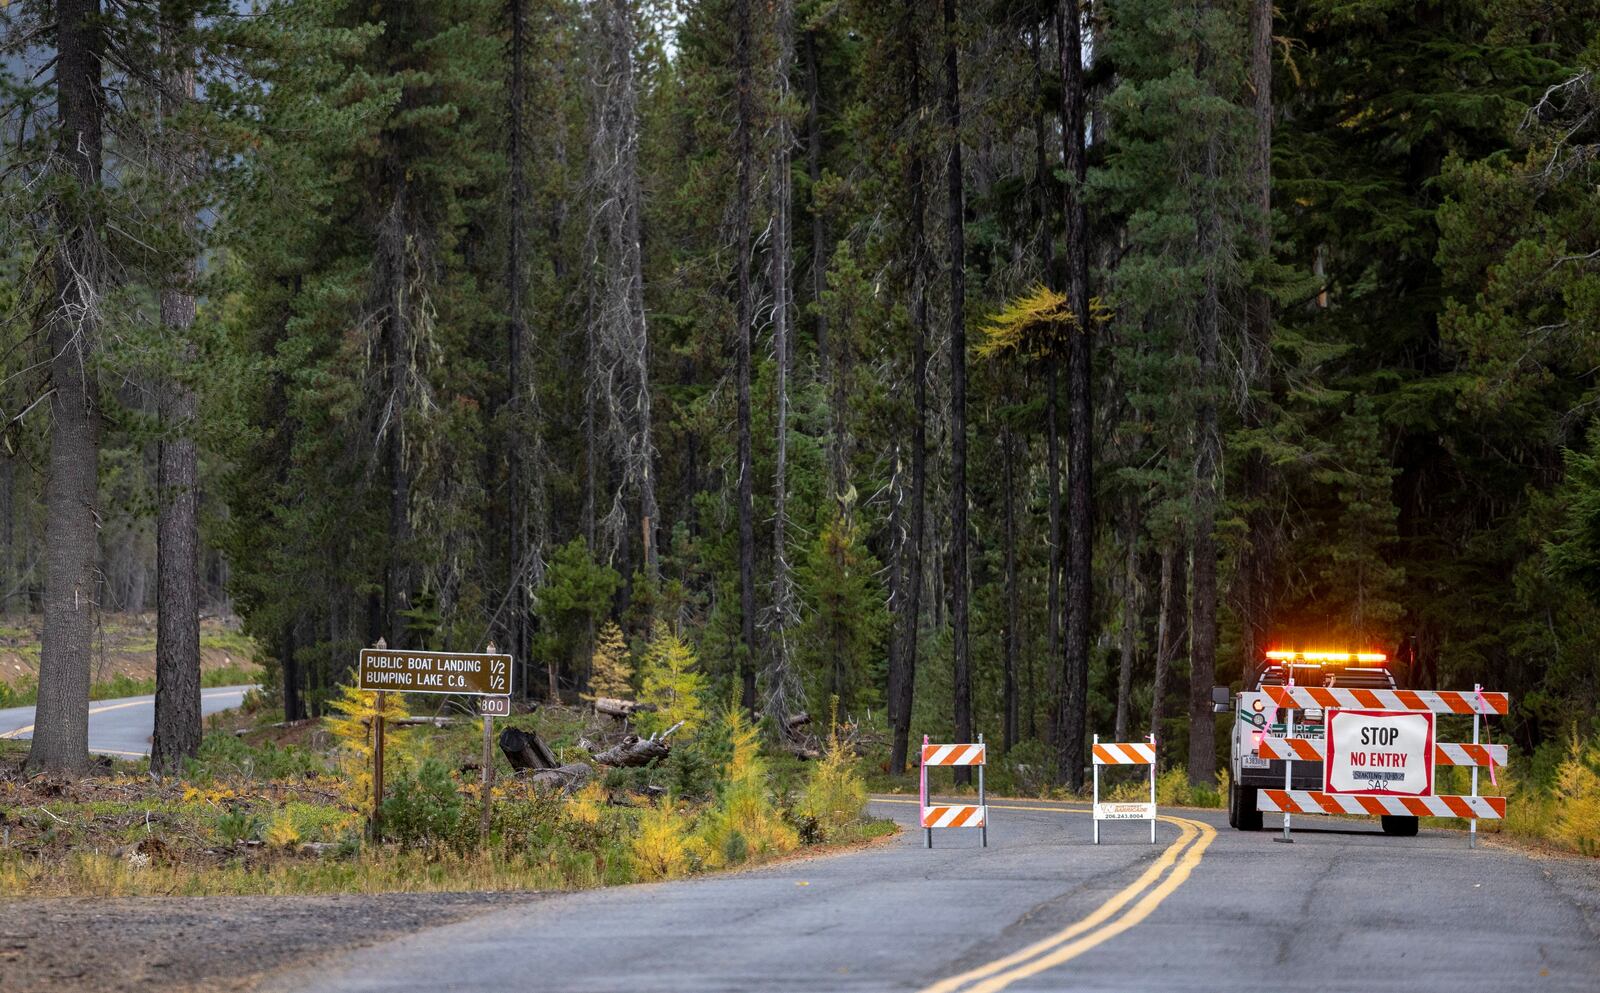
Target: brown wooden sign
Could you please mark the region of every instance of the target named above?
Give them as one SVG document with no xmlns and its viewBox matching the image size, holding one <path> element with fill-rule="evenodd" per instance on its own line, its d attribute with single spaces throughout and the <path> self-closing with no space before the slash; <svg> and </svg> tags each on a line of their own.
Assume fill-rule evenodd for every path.
<svg viewBox="0 0 1600 993">
<path fill-rule="evenodd" d="M 434 652 L 370 648 L 361 650 L 358 678 L 359 689 L 419 693 L 434 693 L 491 696 L 505 696 L 511 692 L 512 657 L 504 654 Z"/>
</svg>

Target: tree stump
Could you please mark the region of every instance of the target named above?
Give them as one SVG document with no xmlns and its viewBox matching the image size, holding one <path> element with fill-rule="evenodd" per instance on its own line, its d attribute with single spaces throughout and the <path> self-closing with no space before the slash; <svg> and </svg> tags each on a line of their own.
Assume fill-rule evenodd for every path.
<svg viewBox="0 0 1600 993">
<path fill-rule="evenodd" d="M 525 731 L 515 728 L 506 728 L 501 733 L 498 740 L 500 749 L 512 767 L 517 770 L 542 770 L 555 769 L 559 765 L 550 751 L 534 731 Z"/>
</svg>

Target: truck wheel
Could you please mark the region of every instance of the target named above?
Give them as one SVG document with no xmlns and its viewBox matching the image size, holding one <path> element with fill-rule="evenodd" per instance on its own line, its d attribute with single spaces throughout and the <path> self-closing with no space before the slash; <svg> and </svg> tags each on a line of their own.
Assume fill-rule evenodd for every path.
<svg viewBox="0 0 1600 993">
<path fill-rule="evenodd" d="M 1262 813 L 1257 807 L 1257 788 L 1232 784 L 1229 793 L 1229 825 L 1241 831 L 1258 831 L 1262 829 L 1263 823 Z"/>
<path fill-rule="evenodd" d="M 1418 834 L 1419 826 L 1419 820 L 1416 816 L 1383 815 L 1381 819 L 1382 830 L 1385 835 L 1400 837 L 1413 837 Z"/>
</svg>

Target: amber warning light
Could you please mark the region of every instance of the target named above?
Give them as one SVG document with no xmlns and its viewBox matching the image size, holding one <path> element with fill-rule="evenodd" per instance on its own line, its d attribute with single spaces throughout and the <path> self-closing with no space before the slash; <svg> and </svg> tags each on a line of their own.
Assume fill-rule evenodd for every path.
<svg viewBox="0 0 1600 993">
<path fill-rule="evenodd" d="M 1308 651 L 1272 650 L 1265 653 L 1268 660 L 1312 663 L 1331 662 L 1358 663 L 1385 663 L 1388 657 L 1383 653 L 1336 651 Z"/>
</svg>

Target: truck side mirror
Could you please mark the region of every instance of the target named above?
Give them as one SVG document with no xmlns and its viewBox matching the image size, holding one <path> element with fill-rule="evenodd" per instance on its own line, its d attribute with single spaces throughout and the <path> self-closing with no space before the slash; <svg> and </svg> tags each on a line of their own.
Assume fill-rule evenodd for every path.
<svg viewBox="0 0 1600 993">
<path fill-rule="evenodd" d="M 1227 713 L 1231 708 L 1231 692 L 1228 686 L 1214 686 L 1211 693 L 1214 713 Z"/>
</svg>

